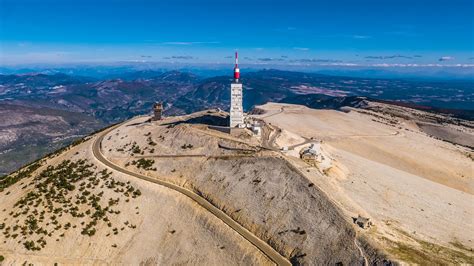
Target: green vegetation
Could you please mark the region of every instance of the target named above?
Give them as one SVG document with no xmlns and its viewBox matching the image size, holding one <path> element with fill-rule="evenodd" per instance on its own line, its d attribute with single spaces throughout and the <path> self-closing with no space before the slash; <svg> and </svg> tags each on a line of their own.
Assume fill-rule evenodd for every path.
<svg viewBox="0 0 474 266">
<path fill-rule="evenodd" d="M 53 158 L 75 146 L 76 146 L 90 139 L 90 136 L 107 129 L 116 125 L 117 122 L 106 127 L 96 130 L 95 126 L 91 128 L 86 127 L 80 130 L 79 134 L 88 133 L 88 135 L 70 142 L 70 140 L 59 141 L 51 146 L 49 145 L 40 145 L 33 147 L 30 145 L 19 145 L 11 152 L 9 152 L 7 156 L 0 156 L 0 169 L 3 173 L 12 167 L 8 165 L 19 165 L 17 163 L 34 161 L 20 168 L 19 172 L 24 168 L 29 167 L 34 164 L 41 163 L 41 160 L 33 161 L 34 160 L 39 157 L 44 157 Z M 10 175 L 0 176 L 0 181 L 6 179 L 15 174 L 16 173 L 11 173 Z M 73 117 L 67 117 L 68 121 L 70 119 L 77 120 L 78 113 L 75 113 Z M 17 166 L 13 168 L 15 169 L 19 168 Z M 2 190 L 0 187 L 0 193 Z"/>
<path fill-rule="evenodd" d="M 440 265 L 445 263 L 452 264 L 474 264 L 474 255 L 472 250 L 468 249 L 458 242 L 450 243 L 457 248 L 464 251 L 463 252 L 419 239 L 415 238 L 404 231 L 397 229 L 401 233 L 413 239 L 417 243 L 416 247 L 403 242 L 394 242 L 385 238 L 385 240 L 391 244 L 390 253 L 403 260 L 409 263 L 424 265 Z"/>
<path fill-rule="evenodd" d="M 132 142 L 134 143 L 129 143 L 125 144 L 122 148 L 120 148 L 116 150 L 121 152 L 126 150 L 132 153 L 132 155 L 135 154 L 144 154 L 144 152 L 136 142 Z"/>
<path fill-rule="evenodd" d="M 148 144 L 152 146 L 156 146 L 157 144 L 150 138 L 152 137 L 148 137 L 147 140 Z"/>
<path fill-rule="evenodd" d="M 97 172 L 94 165 L 90 164 L 85 160 L 74 161 L 66 160 L 55 166 L 49 166 L 38 174 L 34 176 L 28 186 L 35 187 L 13 205 L 9 214 L 10 219 L 6 218 L 0 226 L 6 239 L 10 238 L 19 240 L 27 250 L 38 251 L 45 247 L 48 239 L 55 237 L 56 241 L 65 236 L 66 231 L 79 227 L 81 234 L 91 237 L 98 233 L 99 224 L 103 223 L 112 228 L 113 223 L 110 217 L 121 213 L 117 208 L 122 196 L 128 199 L 124 202 L 129 202 L 128 198 L 138 198 L 141 194 L 140 190 L 134 188 L 130 183 L 116 181 L 106 169 Z M 103 199 L 104 191 L 97 188 L 108 189 L 117 195 L 117 198 Z M 18 175 L 29 175 L 36 169 L 32 164 L 31 169 L 25 169 L 23 174 L 19 171 Z M 133 229 L 137 227 L 127 226 Z"/>
<path fill-rule="evenodd" d="M 184 144 L 180 147 L 183 149 L 189 149 L 193 148 L 193 145 L 191 144 Z"/>
<path fill-rule="evenodd" d="M 469 159 L 472 159 L 470 160 L 474 162 L 474 154 L 469 152 L 467 152 L 466 155 Z"/>
<path fill-rule="evenodd" d="M 142 152 L 139 146 L 137 145 L 138 146 L 133 146 L 132 151 L 131 149 L 132 153 L 137 154 L 141 154 Z"/>
<path fill-rule="evenodd" d="M 135 160 L 131 162 L 131 164 L 136 166 L 139 170 L 141 168 L 145 170 L 150 170 L 155 171 L 158 169 L 152 167 L 155 161 L 151 159 L 146 159 L 142 158 L 136 161 Z"/>
<path fill-rule="evenodd" d="M 0 192 L 3 192 L 3 190 L 23 179 L 31 177 L 32 173 L 38 169 L 41 165 L 41 164 L 40 160 L 30 165 L 25 168 L 21 169 L 15 173 L 13 173 L 10 175 L 0 177 Z"/>
<path fill-rule="evenodd" d="M 132 157 L 135 154 L 144 154 L 144 150 L 142 150 L 138 144 L 134 141 L 135 142 L 125 144 L 123 147 L 117 149 L 117 151 L 121 152 L 126 151 L 131 152 Z"/>
</svg>

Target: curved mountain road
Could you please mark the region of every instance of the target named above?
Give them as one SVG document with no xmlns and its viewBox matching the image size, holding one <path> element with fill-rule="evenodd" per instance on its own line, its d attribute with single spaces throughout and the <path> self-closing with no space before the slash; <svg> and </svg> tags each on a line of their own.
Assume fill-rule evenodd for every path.
<svg viewBox="0 0 474 266">
<path fill-rule="evenodd" d="M 153 178 L 137 173 L 130 171 L 115 164 L 110 161 L 102 154 L 101 147 L 102 140 L 106 134 L 124 123 L 117 125 L 98 133 L 98 137 L 94 141 L 92 147 L 93 154 L 96 158 L 98 160 L 105 165 L 110 168 L 130 176 L 163 186 L 178 192 L 190 198 L 226 224 L 260 250 L 269 258 L 278 265 L 291 265 L 291 263 L 283 256 L 275 250 L 267 243 L 256 236 L 251 232 L 238 223 L 225 213 L 213 205 L 203 197 L 192 191 L 172 183 L 165 181 Z"/>
</svg>

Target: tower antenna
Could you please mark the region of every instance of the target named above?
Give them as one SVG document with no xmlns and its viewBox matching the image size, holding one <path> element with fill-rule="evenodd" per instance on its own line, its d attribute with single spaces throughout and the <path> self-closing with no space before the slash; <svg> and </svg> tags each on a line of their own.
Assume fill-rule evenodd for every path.
<svg viewBox="0 0 474 266">
<path fill-rule="evenodd" d="M 234 76 L 234 82 L 237 83 L 239 82 L 240 75 L 240 71 L 238 65 L 238 53 L 236 50 L 235 55 L 235 59 Z"/>
</svg>

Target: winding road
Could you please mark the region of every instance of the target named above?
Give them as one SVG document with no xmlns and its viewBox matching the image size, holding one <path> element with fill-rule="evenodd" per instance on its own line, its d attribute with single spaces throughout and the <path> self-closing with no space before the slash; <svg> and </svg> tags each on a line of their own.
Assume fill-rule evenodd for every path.
<svg viewBox="0 0 474 266">
<path fill-rule="evenodd" d="M 137 173 L 133 172 L 115 164 L 108 160 L 103 154 L 101 150 L 101 143 L 106 134 L 123 124 L 123 123 L 98 133 L 97 137 L 92 144 L 92 149 L 94 157 L 99 161 L 108 167 L 114 170 L 130 176 L 163 186 L 178 192 L 188 197 L 193 200 L 216 217 L 222 221 L 243 237 L 253 245 L 264 253 L 271 260 L 278 265 L 291 265 L 291 263 L 283 256 L 275 250 L 267 243 L 259 238 L 234 220 L 224 212 L 213 205 L 203 197 L 192 191 L 172 183 L 158 179 L 153 178 Z"/>
</svg>

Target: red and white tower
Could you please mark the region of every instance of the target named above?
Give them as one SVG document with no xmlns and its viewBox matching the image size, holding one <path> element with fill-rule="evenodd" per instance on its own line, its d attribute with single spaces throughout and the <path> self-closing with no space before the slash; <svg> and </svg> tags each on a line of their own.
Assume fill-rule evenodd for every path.
<svg viewBox="0 0 474 266">
<path fill-rule="evenodd" d="M 238 65 L 238 54 L 239 53 L 235 52 L 235 60 L 234 75 L 234 79 L 231 85 L 231 95 L 230 118 L 230 128 L 237 127 L 244 127 L 243 99 L 242 85 L 239 81 L 240 77 L 240 71 Z"/>
<path fill-rule="evenodd" d="M 234 76 L 234 82 L 237 83 L 239 82 L 240 75 L 240 71 L 238 67 L 238 53 L 236 50 L 235 55 L 235 59 Z"/>
</svg>

